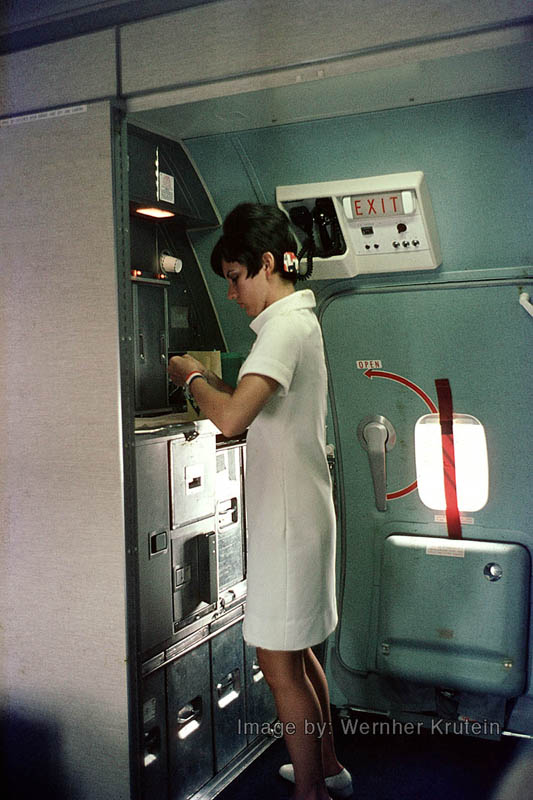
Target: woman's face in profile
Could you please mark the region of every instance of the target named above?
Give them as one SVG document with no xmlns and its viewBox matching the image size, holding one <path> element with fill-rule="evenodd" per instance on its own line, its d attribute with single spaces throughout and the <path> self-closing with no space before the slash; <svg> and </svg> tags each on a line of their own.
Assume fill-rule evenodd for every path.
<svg viewBox="0 0 533 800">
<path fill-rule="evenodd" d="M 261 269 L 258 274 L 252 277 L 247 276 L 247 267 L 239 262 L 227 262 L 223 260 L 222 265 L 223 272 L 228 284 L 228 300 L 234 300 L 251 317 L 256 317 L 267 306 L 267 292 L 268 288 L 265 269 Z"/>
</svg>

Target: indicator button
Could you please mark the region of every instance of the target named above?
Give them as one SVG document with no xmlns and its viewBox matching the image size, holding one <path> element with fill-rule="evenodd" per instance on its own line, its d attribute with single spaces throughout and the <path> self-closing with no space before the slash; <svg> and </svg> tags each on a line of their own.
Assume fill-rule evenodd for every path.
<svg viewBox="0 0 533 800">
<path fill-rule="evenodd" d="M 407 229 L 407 225 L 404 223 L 398 223 L 397 225 L 397 229 L 398 233 L 402 233 L 406 231 Z"/>
<path fill-rule="evenodd" d="M 379 244 L 375 243 L 377 244 L 374 244 L 374 248 L 377 249 L 379 249 Z"/>
<path fill-rule="evenodd" d="M 418 247 L 420 244 L 419 240 L 418 239 L 414 239 L 412 242 L 412 244 L 414 247 Z"/>
<path fill-rule="evenodd" d="M 400 247 L 400 242 L 398 241 L 394 241 L 393 243 L 393 247 L 396 249 Z"/>
<path fill-rule="evenodd" d="M 406 240 L 405 239 L 402 243 L 402 244 L 404 248 L 408 248 L 410 246 L 410 242 Z"/>
</svg>

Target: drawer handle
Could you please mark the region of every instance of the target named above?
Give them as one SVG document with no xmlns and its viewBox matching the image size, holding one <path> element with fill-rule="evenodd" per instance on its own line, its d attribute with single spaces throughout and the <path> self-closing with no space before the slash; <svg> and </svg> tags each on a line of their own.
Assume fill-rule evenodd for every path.
<svg viewBox="0 0 533 800">
<path fill-rule="evenodd" d="M 254 683 L 256 683 L 263 679 L 264 677 L 263 673 L 259 665 L 254 661 L 252 665 L 252 679 Z"/>
<path fill-rule="evenodd" d="M 200 726 L 202 714 L 202 701 L 201 697 L 196 697 L 191 702 L 186 704 L 178 711 L 177 718 L 177 734 L 179 739 L 185 739 L 197 730 Z"/>
<path fill-rule="evenodd" d="M 233 702 L 239 697 L 241 691 L 240 670 L 236 669 L 225 677 L 222 681 L 218 683 L 216 688 L 218 699 L 218 706 L 221 708 L 225 708 Z"/>
<path fill-rule="evenodd" d="M 160 754 L 161 746 L 161 733 L 159 727 L 155 727 L 144 733 L 144 766 L 147 767 L 151 764 L 157 761 Z"/>
<path fill-rule="evenodd" d="M 237 498 L 232 498 L 232 499 L 219 504 L 218 509 L 218 522 L 219 530 L 234 524 L 238 521 L 238 507 Z"/>
</svg>

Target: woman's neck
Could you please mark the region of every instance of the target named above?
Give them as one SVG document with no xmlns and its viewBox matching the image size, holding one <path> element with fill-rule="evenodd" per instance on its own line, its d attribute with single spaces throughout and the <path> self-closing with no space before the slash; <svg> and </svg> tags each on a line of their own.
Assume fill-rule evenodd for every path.
<svg viewBox="0 0 533 800">
<path fill-rule="evenodd" d="M 294 293 L 295 289 L 294 284 L 288 281 L 281 279 L 279 279 L 272 287 L 267 297 L 267 301 L 265 309 L 273 303 Z"/>
</svg>

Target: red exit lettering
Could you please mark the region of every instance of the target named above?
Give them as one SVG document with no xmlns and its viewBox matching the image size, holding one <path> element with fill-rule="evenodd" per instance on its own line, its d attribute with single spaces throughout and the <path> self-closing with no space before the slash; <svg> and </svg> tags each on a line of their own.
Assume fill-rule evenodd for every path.
<svg viewBox="0 0 533 800">
<path fill-rule="evenodd" d="M 404 213 L 400 194 L 380 194 L 378 195 L 368 195 L 352 198 L 355 217 L 366 217 L 395 215 Z"/>
</svg>

